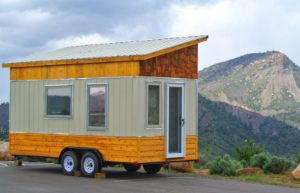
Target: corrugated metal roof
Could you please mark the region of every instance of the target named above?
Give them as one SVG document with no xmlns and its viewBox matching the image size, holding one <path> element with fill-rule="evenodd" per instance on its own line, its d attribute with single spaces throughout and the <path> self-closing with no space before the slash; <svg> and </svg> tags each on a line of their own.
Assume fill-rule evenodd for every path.
<svg viewBox="0 0 300 193">
<path fill-rule="evenodd" d="M 47 61 L 70 60 L 82 59 L 103 58 L 117 57 L 136 56 L 143 56 L 149 54 L 172 47 L 186 43 L 195 40 L 207 37 L 208 36 L 190 36 L 188 37 L 183 37 L 169 38 L 148 40 L 134 41 L 122 42 L 99 44 L 86 45 L 78 46 L 74 46 L 62 48 L 55 50 L 42 53 L 18 59 L 4 63 L 5 64 L 21 63 L 38 62 Z"/>
</svg>

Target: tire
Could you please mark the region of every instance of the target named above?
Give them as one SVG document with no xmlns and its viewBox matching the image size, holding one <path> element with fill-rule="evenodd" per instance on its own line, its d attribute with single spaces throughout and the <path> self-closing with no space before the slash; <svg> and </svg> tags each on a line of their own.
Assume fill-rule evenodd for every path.
<svg viewBox="0 0 300 193">
<path fill-rule="evenodd" d="M 102 164 L 99 161 L 97 157 L 94 153 L 88 152 L 84 154 L 81 160 L 81 170 L 84 176 L 87 177 L 94 177 L 95 173 L 96 173 L 100 172 L 102 168 Z"/>
<path fill-rule="evenodd" d="M 146 172 L 150 174 L 154 174 L 160 171 L 160 170 L 162 166 L 162 164 L 152 164 L 148 165 L 143 165 L 144 168 Z"/>
<path fill-rule="evenodd" d="M 132 166 L 132 164 L 123 164 L 124 168 L 129 172 L 135 172 L 139 170 L 141 166 L 139 163 L 137 166 Z"/>
<path fill-rule="evenodd" d="M 70 176 L 74 175 L 74 172 L 80 170 L 80 166 L 79 161 L 80 159 L 78 154 L 74 151 L 68 151 L 64 153 L 61 159 L 61 165 L 62 169 L 65 174 Z"/>
</svg>

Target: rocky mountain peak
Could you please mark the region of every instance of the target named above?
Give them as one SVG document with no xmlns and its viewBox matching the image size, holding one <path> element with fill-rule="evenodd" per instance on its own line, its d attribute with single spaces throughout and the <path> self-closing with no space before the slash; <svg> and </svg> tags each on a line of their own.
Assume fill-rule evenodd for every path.
<svg viewBox="0 0 300 193">
<path fill-rule="evenodd" d="M 246 109 L 260 114 L 266 116 L 270 116 L 290 113 L 295 111 L 300 108 L 300 70 L 285 54 L 275 51 L 262 53 L 249 54 L 224 62 L 216 64 L 199 72 L 199 92 L 214 101 L 220 101 Z M 299 123 L 293 122 L 293 126 L 298 126 L 300 129 L 300 120 Z"/>
</svg>

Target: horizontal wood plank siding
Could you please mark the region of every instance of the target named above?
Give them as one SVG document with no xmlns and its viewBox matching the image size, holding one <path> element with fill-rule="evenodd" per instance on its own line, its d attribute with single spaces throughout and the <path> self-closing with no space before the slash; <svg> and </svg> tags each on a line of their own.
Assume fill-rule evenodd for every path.
<svg viewBox="0 0 300 193">
<path fill-rule="evenodd" d="M 10 69 L 10 80 L 32 80 L 55 79 L 59 79 L 82 78 L 108 77 L 136 76 L 140 75 L 139 74 L 139 61 L 133 61 L 131 62 L 114 62 L 106 63 L 84 64 L 75 64 L 65 65 L 51 66 L 47 66 L 35 67 L 37 66 L 17 68 L 14 67 Z"/>
<path fill-rule="evenodd" d="M 140 61 L 139 75 L 142 76 L 168 77 L 181 78 L 187 78 L 198 79 L 198 63 L 197 59 L 198 53 L 198 44 L 194 45 L 177 50 L 145 60 Z"/>
<path fill-rule="evenodd" d="M 197 155 L 197 136 L 186 136 L 186 156 L 185 158 L 173 159 L 166 159 L 165 156 L 165 137 L 145 137 L 139 138 L 140 142 L 139 151 L 140 156 L 139 161 L 141 163 L 162 162 L 174 161 L 195 160 L 198 158 Z"/>
<path fill-rule="evenodd" d="M 165 159 L 165 137 L 119 137 L 76 135 L 43 134 L 15 133 L 9 133 L 10 143 L 10 154 L 15 155 L 40 156 L 58 158 L 62 150 L 66 147 L 73 147 L 94 148 L 100 151 L 105 161 L 118 162 L 136 162 L 140 163 L 161 162 L 178 161 L 193 160 L 197 159 L 197 136 L 186 136 L 186 157 L 178 159 Z"/>
</svg>

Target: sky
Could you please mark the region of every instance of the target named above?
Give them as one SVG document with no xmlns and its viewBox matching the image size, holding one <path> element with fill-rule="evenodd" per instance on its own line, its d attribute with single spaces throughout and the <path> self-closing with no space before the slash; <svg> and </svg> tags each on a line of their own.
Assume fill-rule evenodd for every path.
<svg viewBox="0 0 300 193">
<path fill-rule="evenodd" d="M 284 53 L 296 64 L 300 66 L 300 56 L 298 46 L 300 42 L 300 1 L 296 0 L 200 0 L 168 0 L 118 0 L 53 0 L 49 1 L 43 0 L 0 0 L 0 63 L 43 52 L 67 46 L 113 42 L 199 35 L 209 35 L 208 41 L 199 44 L 198 69 L 201 70 L 214 64 L 228 60 L 249 53 L 265 52 L 275 50 Z M 0 103 L 9 101 L 9 69 L 0 67 Z"/>
</svg>

